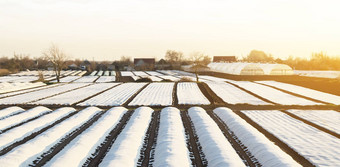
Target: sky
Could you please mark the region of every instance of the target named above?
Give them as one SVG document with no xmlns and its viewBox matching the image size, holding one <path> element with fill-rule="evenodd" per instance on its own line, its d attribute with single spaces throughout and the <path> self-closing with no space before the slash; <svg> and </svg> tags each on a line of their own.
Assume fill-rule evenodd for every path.
<svg viewBox="0 0 340 167">
<path fill-rule="evenodd" d="M 0 0 L 0 56 L 13 57 L 13 53 L 28 54 L 32 57 L 38 57 L 54 43 L 73 59 L 105 60 L 109 61 L 118 60 L 122 56 L 145 58 L 163 58 L 167 50 L 173 50 L 182 51 L 186 57 L 193 52 L 201 52 L 210 56 L 236 56 L 240 58 L 248 55 L 252 49 L 261 50 L 278 58 L 284 59 L 290 56 L 308 58 L 314 52 L 324 52 L 332 56 L 340 56 L 340 1 L 336 0 Z"/>
</svg>

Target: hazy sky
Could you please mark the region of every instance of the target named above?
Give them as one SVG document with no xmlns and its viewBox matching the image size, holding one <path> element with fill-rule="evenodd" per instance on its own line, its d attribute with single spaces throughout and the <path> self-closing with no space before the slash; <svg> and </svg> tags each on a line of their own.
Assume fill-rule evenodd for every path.
<svg viewBox="0 0 340 167">
<path fill-rule="evenodd" d="M 253 49 L 263 50 L 267 53 L 271 53 L 275 57 L 286 58 L 290 55 L 297 57 L 309 57 L 311 53 L 323 51 L 330 55 L 340 55 L 340 0 L 335 0 L 0 0 L 0 56 L 12 56 L 13 52 L 29 54 L 33 57 L 38 56 L 54 42 L 73 58 L 103 60 L 111 60 L 118 59 L 123 55 L 133 57 L 151 57 L 162 58 L 168 49 L 183 51 L 186 56 L 195 51 L 199 51 L 211 56 L 218 55 L 234 55 L 240 57 L 245 56 Z"/>
</svg>

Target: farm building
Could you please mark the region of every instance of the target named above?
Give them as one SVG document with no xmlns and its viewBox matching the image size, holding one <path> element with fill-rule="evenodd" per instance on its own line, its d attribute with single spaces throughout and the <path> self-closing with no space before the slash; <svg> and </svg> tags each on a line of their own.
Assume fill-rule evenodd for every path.
<svg viewBox="0 0 340 167">
<path fill-rule="evenodd" d="M 236 62 L 236 57 L 234 56 L 214 56 L 213 58 L 213 62 Z"/>
<path fill-rule="evenodd" d="M 211 63 L 207 66 L 211 69 L 210 70 L 218 72 L 236 75 L 293 75 L 294 73 L 292 69 L 292 68 L 287 65 L 281 64 L 271 64 L 253 63 L 249 63 L 237 62 L 235 63 Z"/>
<path fill-rule="evenodd" d="M 155 59 L 153 58 L 135 58 L 134 61 L 134 66 L 136 70 L 153 70 L 155 65 Z"/>
</svg>

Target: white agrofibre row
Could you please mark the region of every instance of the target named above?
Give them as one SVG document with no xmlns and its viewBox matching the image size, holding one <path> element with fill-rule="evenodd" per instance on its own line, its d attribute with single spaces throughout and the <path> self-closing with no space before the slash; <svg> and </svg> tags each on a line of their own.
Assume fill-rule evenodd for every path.
<svg viewBox="0 0 340 167">
<path fill-rule="evenodd" d="M 129 106 L 144 105 L 158 105 L 163 106 L 172 105 L 172 99 L 173 89 L 174 83 L 150 83 L 147 87 L 140 92 L 129 104 Z"/>
<path fill-rule="evenodd" d="M 300 154 L 317 166 L 337 166 L 340 162 L 340 140 L 333 136 L 324 132 L 293 118 L 282 112 L 275 110 L 265 110 L 261 111 L 251 110 L 244 110 L 242 112 L 255 122 L 274 135 L 293 149 Z"/>
<path fill-rule="evenodd" d="M 195 159 L 190 158 L 191 153 L 188 147 L 188 137 L 180 112 L 187 112 L 193 128 L 193 132 L 197 137 L 196 141 L 199 145 L 208 166 L 222 165 L 245 166 L 238 154 L 222 132 L 222 131 L 212 117 L 218 117 L 258 161 L 262 166 L 300 166 L 296 161 L 268 139 L 259 131 L 253 127 L 231 110 L 223 107 L 213 110 L 213 116 L 201 107 L 193 107 L 188 110 L 181 111 L 173 107 L 169 107 L 156 111 L 148 107 L 140 107 L 131 112 L 122 107 L 115 107 L 105 111 L 95 107 L 89 107 L 79 111 L 69 107 L 61 108 L 53 111 L 44 107 L 38 107 L 25 111 L 18 107 L 0 110 L 1 114 L 4 110 L 8 113 L 0 122 L 7 122 L 13 117 L 21 115 L 21 122 L 33 117 L 32 110 L 40 111 L 35 113 L 38 118 L 21 124 L 2 133 L 0 137 L 0 148 L 13 147 L 8 152 L 0 153 L 0 164 L 6 166 L 26 166 L 35 164 L 35 160 L 39 161 L 57 145 L 65 143 L 59 152 L 53 153 L 51 157 L 47 159 L 45 166 L 82 166 L 93 158 L 97 149 L 102 149 L 102 145 L 113 130 L 123 121 L 123 117 L 132 112 L 131 116 L 126 119 L 126 124 L 113 141 L 112 145 L 106 148 L 108 152 L 103 155 L 103 161 L 98 166 L 136 166 L 142 154 L 142 147 L 146 147 L 147 130 L 151 125 L 151 121 L 158 118 L 152 114 L 160 111 L 159 127 L 157 132 L 149 132 L 157 134 L 154 150 L 154 160 L 149 160 L 153 166 L 190 166 Z M 340 162 L 338 156 L 340 143 L 338 139 L 278 111 L 241 111 L 250 118 L 316 165 L 323 166 L 334 166 Z M 67 143 L 62 139 L 66 139 L 86 124 L 90 124 Z M 12 110 L 17 115 L 11 115 L 7 110 Z M 38 131 L 35 137 L 29 137 Z M 15 144 L 20 140 L 21 144 Z"/>
</svg>

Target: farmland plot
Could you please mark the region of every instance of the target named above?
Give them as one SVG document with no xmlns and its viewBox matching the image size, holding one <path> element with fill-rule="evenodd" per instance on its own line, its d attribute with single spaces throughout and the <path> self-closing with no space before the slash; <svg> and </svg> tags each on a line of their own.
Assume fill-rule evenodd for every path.
<svg viewBox="0 0 340 167">
<path fill-rule="evenodd" d="M 64 121 L 60 123 L 45 131 L 41 134 L 23 144 L 16 147 L 12 150 L 6 154 L 0 157 L 0 164 L 3 166 L 27 166 L 32 165 L 33 161 L 39 158 L 39 156 L 48 151 L 52 147 L 56 144 L 60 142 L 60 140 L 68 136 L 72 132 L 78 128 L 85 123 L 95 115 L 102 111 L 95 107 L 90 107 L 83 110 Z"/>
<path fill-rule="evenodd" d="M 172 96 L 174 83 L 151 83 L 134 98 L 129 104 L 129 106 L 142 105 L 152 105 L 150 106 L 158 105 L 163 106 L 172 105 Z"/>
<path fill-rule="evenodd" d="M 69 83 L 71 84 L 67 84 L 55 87 L 51 87 L 46 89 L 42 89 L 35 91 L 8 97 L 0 99 L 0 104 L 20 104 L 32 102 L 38 100 L 51 96 L 68 91 L 72 90 L 73 89 L 88 85 L 88 83 Z"/>
<path fill-rule="evenodd" d="M 188 104 L 209 105 L 210 103 L 210 102 L 203 94 L 196 83 L 190 82 L 182 82 L 177 84 L 177 90 L 178 104 Z"/>
<path fill-rule="evenodd" d="M 159 130 L 157 138 L 157 144 L 155 150 L 155 160 L 152 166 L 191 166 L 191 162 L 188 149 L 187 148 L 185 132 L 183 125 L 183 123 L 181 119 L 180 112 L 177 108 L 171 107 L 163 108 L 161 112 Z"/>
<path fill-rule="evenodd" d="M 229 109 L 224 107 L 219 107 L 221 108 L 216 108 L 213 112 L 222 120 L 237 137 L 247 148 L 263 166 L 301 166 L 297 162 L 293 160 L 290 156 L 283 151 L 276 145 L 273 143 L 260 132 L 234 113 L 234 112 Z"/>
<path fill-rule="evenodd" d="M 104 76 L 110 76 L 110 71 L 105 71 L 103 75 Z"/>
<path fill-rule="evenodd" d="M 306 99 L 294 96 L 283 92 L 273 88 L 255 83 L 247 81 L 234 81 L 235 84 L 245 89 L 258 95 L 275 103 L 285 105 L 322 105 L 321 103 L 317 103 Z"/>
<path fill-rule="evenodd" d="M 22 122 L 24 122 L 31 119 L 38 117 L 47 113 L 51 111 L 51 110 L 45 107 L 43 107 L 39 106 L 16 115 L 0 120 L 0 132 L 1 132 L 6 129 L 16 125 Z"/>
<path fill-rule="evenodd" d="M 96 75 L 98 71 L 94 71 L 88 76 L 95 76 Z"/>
<path fill-rule="evenodd" d="M 150 76 L 148 74 L 142 71 L 133 71 L 134 75 L 139 76 L 144 76 L 142 77 L 146 76 Z"/>
<path fill-rule="evenodd" d="M 152 81 L 157 82 L 164 80 L 156 76 L 148 76 L 146 77 L 152 80 Z"/>
<path fill-rule="evenodd" d="M 36 87 L 28 89 L 20 90 L 12 92 L 1 94 L 0 93 L 0 98 L 11 96 L 24 93 L 30 92 L 38 90 L 42 90 L 43 89 L 55 87 L 63 85 L 64 84 L 52 84 L 54 85 L 49 85 Z"/>
<path fill-rule="evenodd" d="M 80 78 L 82 77 L 80 76 L 65 76 L 67 77 L 60 78 L 60 82 L 71 82 Z M 54 81 L 50 81 L 53 82 L 57 82 L 57 80 L 52 80 Z"/>
<path fill-rule="evenodd" d="M 178 81 L 181 79 L 170 75 L 163 75 L 161 76 L 157 76 L 159 77 L 166 80 L 174 81 Z"/>
<path fill-rule="evenodd" d="M 245 166 L 241 159 L 221 131 L 217 125 L 212 119 L 206 112 L 203 108 L 199 107 L 191 107 L 188 111 L 198 138 L 198 140 L 202 147 L 202 150 L 208 162 L 209 166 Z"/>
<path fill-rule="evenodd" d="M 41 100 L 31 103 L 32 104 L 56 104 L 71 105 L 76 103 L 93 95 L 105 90 L 118 84 L 119 83 L 101 83 L 99 84 L 93 84 L 89 86 L 84 87 L 68 92 L 58 95 L 54 96 Z"/>
<path fill-rule="evenodd" d="M 15 106 L 11 107 L 10 107 L 0 110 L 0 120 L 4 119 L 11 116 L 22 112 L 25 111 L 25 110 L 19 107 Z"/>
<path fill-rule="evenodd" d="M 199 75 L 199 79 L 203 79 L 215 82 L 224 82 L 229 80 L 221 78 L 220 78 L 212 76 L 203 75 Z"/>
<path fill-rule="evenodd" d="M 87 72 L 88 71 L 83 71 L 78 74 L 76 75 L 78 76 L 82 76 L 86 74 Z"/>
<path fill-rule="evenodd" d="M 121 76 L 135 76 L 133 75 L 135 74 L 130 71 L 121 71 Z"/>
<path fill-rule="evenodd" d="M 99 83 L 108 82 L 112 82 L 116 81 L 116 77 L 114 76 L 99 76 L 101 77 L 97 80 L 95 81 Z"/>
<path fill-rule="evenodd" d="M 104 142 L 105 138 L 109 133 L 109 132 L 115 128 L 121 118 L 127 111 L 127 109 L 122 107 L 116 107 L 107 111 L 91 126 L 74 139 L 48 162 L 45 166 L 57 167 L 58 166 L 62 167 L 67 166 L 82 166 L 86 161 L 86 160 L 92 156 L 91 154 L 95 153 L 96 149 L 100 144 Z"/>
<path fill-rule="evenodd" d="M 141 107 L 137 108 L 129 120 L 127 124 L 123 130 L 119 135 L 115 141 L 111 148 L 104 158 L 102 162 L 99 166 L 107 167 L 108 166 L 128 166 L 130 167 L 137 166 L 137 162 L 140 156 L 140 151 L 143 145 L 145 136 L 150 123 L 153 110 L 148 107 Z"/>
<path fill-rule="evenodd" d="M 100 70 L 96 75 L 97 76 L 102 76 L 104 72 L 105 71 Z"/>
<path fill-rule="evenodd" d="M 12 83 L 2 82 L 4 83 L 0 83 L 0 93 L 4 93 L 8 92 L 15 91 L 19 90 L 24 89 L 32 88 L 41 86 L 46 85 L 46 84 L 42 82 L 30 83 Z"/>
<path fill-rule="evenodd" d="M 275 110 L 260 111 L 250 110 L 244 110 L 243 113 L 258 124 L 288 145 L 298 153 L 303 156 L 311 162 L 317 166 L 337 166 L 340 162 L 340 140 L 337 138 L 319 130 L 313 127 L 291 117 L 279 111 Z"/>
<path fill-rule="evenodd" d="M 160 72 L 152 71 L 147 71 L 145 72 L 152 76 L 161 76 L 165 74 L 158 73 Z"/>
<path fill-rule="evenodd" d="M 264 101 L 232 85 L 227 83 L 223 83 L 219 82 L 220 83 L 214 82 L 206 82 L 213 92 L 225 102 L 231 104 L 242 104 L 261 105 L 271 105 L 271 103 L 264 102 Z"/>
<path fill-rule="evenodd" d="M 144 86 L 147 84 L 145 83 L 125 83 L 121 85 L 120 85 L 102 93 L 92 98 L 87 100 L 84 102 L 78 104 L 78 105 L 85 106 L 91 105 L 108 106 L 118 106 L 123 104 L 133 95 Z"/>
<path fill-rule="evenodd" d="M 289 110 L 287 111 L 298 116 L 313 123 L 318 125 L 335 132 L 338 134 L 340 134 L 340 113 L 336 111 L 330 110 Z"/>
<path fill-rule="evenodd" d="M 115 71 L 111 71 L 111 76 L 116 76 L 116 72 Z"/>
<path fill-rule="evenodd" d="M 56 121 L 62 118 L 75 111 L 75 109 L 69 107 L 67 108 L 61 108 L 48 114 L 42 116 L 37 119 L 34 120 L 24 124 L 18 127 L 11 129 L 0 135 L 0 150 L 1 150 L 9 146 L 14 143 L 22 140 L 27 137 L 33 133 L 37 132 L 46 127 L 52 124 Z"/>
<path fill-rule="evenodd" d="M 271 86 L 281 89 L 298 94 L 314 99 L 316 99 L 324 102 L 331 103 L 336 105 L 340 105 L 340 96 L 333 95 L 328 93 L 321 92 L 319 91 L 290 84 L 273 81 L 258 81 L 256 82 Z"/>
<path fill-rule="evenodd" d="M 84 76 L 80 78 L 73 82 L 81 82 L 86 83 L 93 82 L 100 76 Z"/>
<path fill-rule="evenodd" d="M 11 82 L 31 82 L 35 81 L 39 79 L 37 76 L 19 76 L 21 77 L 16 77 L 12 80 L 8 81 Z"/>
</svg>

